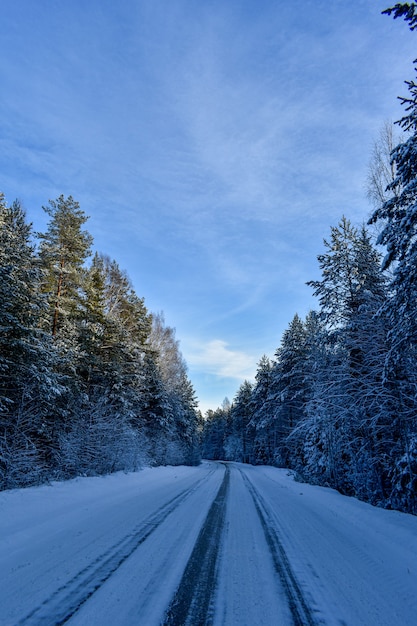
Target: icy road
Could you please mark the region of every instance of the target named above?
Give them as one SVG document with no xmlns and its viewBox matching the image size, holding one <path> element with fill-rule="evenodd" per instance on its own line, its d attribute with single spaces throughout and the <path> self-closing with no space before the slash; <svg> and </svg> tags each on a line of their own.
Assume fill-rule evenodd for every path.
<svg viewBox="0 0 417 626">
<path fill-rule="evenodd" d="M 239 626 L 282 625 L 409 626 L 417 624 L 417 517 L 378 509 L 326 489 L 298 483 L 284 470 L 229 463 L 204 462 L 200 467 L 158 468 L 100 478 L 83 478 L 41 487 L 0 493 L 0 624 L 5 625 L 48 625 L 68 623 L 72 626 L 233 625 Z"/>
</svg>

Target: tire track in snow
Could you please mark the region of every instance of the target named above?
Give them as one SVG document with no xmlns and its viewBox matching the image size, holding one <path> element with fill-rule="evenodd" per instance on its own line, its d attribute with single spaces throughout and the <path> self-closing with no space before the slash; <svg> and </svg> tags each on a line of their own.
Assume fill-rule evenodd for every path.
<svg viewBox="0 0 417 626">
<path fill-rule="evenodd" d="M 206 626 L 212 623 L 212 601 L 216 587 L 218 554 L 221 542 L 221 538 L 224 528 L 225 515 L 230 476 L 230 468 L 226 466 L 224 478 L 216 496 L 210 508 L 186 567 L 180 583 L 168 609 L 162 626 Z"/>
<path fill-rule="evenodd" d="M 213 469 L 200 479 L 192 486 L 183 490 L 147 518 L 127 535 L 112 546 L 58 589 L 43 602 L 17 623 L 18 626 L 60 626 L 69 620 L 77 611 L 110 577 L 132 554 L 166 519 L 172 513 L 212 475 L 217 470 Z"/>
<path fill-rule="evenodd" d="M 279 578 L 287 598 L 293 621 L 294 626 L 317 626 L 318 623 L 314 617 L 312 611 L 309 607 L 293 571 L 287 555 L 278 534 L 274 520 L 274 514 L 268 506 L 263 498 L 242 469 L 238 468 L 251 495 L 263 529 L 267 543 L 271 551 L 274 567 Z"/>
</svg>

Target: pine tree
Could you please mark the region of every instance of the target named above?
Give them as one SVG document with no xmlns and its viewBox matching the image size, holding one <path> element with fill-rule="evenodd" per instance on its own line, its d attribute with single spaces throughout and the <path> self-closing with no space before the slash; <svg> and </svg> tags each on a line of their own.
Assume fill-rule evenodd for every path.
<svg viewBox="0 0 417 626">
<path fill-rule="evenodd" d="M 41 240 L 40 251 L 40 257 L 44 273 L 43 284 L 43 292 L 48 295 L 49 311 L 47 325 L 53 337 L 58 337 L 64 340 L 66 335 L 69 337 L 73 335 L 73 328 L 84 314 L 83 285 L 85 274 L 84 264 L 90 253 L 92 238 L 90 234 L 81 228 L 88 219 L 77 203 L 70 195 L 66 200 L 62 194 L 56 201 L 51 200 L 44 210 L 51 217 L 46 234 L 39 234 Z"/>
<path fill-rule="evenodd" d="M 106 315 L 105 286 L 105 275 L 102 261 L 96 252 L 91 265 L 87 272 L 84 283 L 85 293 L 85 316 L 80 325 L 80 342 L 81 352 L 78 365 L 79 374 L 85 382 L 87 387 L 102 386 L 101 393 L 105 392 L 106 379 L 112 368 L 106 353 L 106 347 L 110 340 L 111 332 L 111 324 Z"/>
<path fill-rule="evenodd" d="M 41 319 L 41 329 L 50 335 L 54 346 L 60 357 L 58 373 L 66 379 L 66 392 L 51 406 L 48 432 L 51 461 L 57 475 L 68 476 L 61 450 L 67 434 L 78 428 L 80 420 L 84 419 L 85 406 L 82 400 L 84 382 L 79 372 L 80 358 L 82 354 L 82 328 L 86 318 L 85 292 L 84 283 L 86 275 L 85 262 L 90 253 L 92 236 L 82 228 L 88 218 L 70 195 L 67 199 L 62 194 L 56 201 L 51 200 L 48 206 L 43 208 L 50 218 L 46 232 L 37 236 L 40 240 L 39 253 L 39 260 L 41 271 L 41 291 L 48 305 Z"/>
</svg>

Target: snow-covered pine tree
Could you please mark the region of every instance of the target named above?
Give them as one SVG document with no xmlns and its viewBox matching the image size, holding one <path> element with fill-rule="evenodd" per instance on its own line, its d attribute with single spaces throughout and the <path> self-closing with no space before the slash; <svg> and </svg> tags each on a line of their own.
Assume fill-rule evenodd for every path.
<svg viewBox="0 0 417 626">
<path fill-rule="evenodd" d="M 40 273 L 31 239 L 31 227 L 26 221 L 25 213 L 17 200 L 9 207 L 0 193 L 0 410 L 0 488 L 19 486 L 37 482 L 47 476 L 53 437 L 53 422 L 50 418 L 50 407 L 64 390 L 62 381 L 55 371 L 58 356 L 46 335 L 39 330 L 39 322 L 45 303 L 39 293 Z"/>
<path fill-rule="evenodd" d="M 98 254 L 96 253 L 86 274 L 84 282 L 85 298 L 85 317 L 80 324 L 80 355 L 78 361 L 78 371 L 85 384 L 88 393 L 91 387 L 101 386 L 101 394 L 106 393 L 108 385 L 106 380 L 112 368 L 106 352 L 106 346 L 110 339 L 111 331 L 111 325 L 106 315 L 105 286 L 105 275 L 102 261 Z"/>
<path fill-rule="evenodd" d="M 59 371 L 67 379 L 67 394 L 62 396 L 51 408 L 51 422 L 53 426 L 53 454 L 57 475 L 68 476 L 62 453 L 61 446 L 67 434 L 77 428 L 78 420 L 83 419 L 85 407 L 82 395 L 83 391 L 83 381 L 79 374 L 79 361 L 82 350 L 81 342 L 82 338 L 81 328 L 86 319 L 85 294 L 86 260 L 90 253 L 92 237 L 83 227 L 88 218 L 71 195 L 67 199 L 62 195 L 55 200 L 50 200 L 48 206 L 43 207 L 50 219 L 45 233 L 38 233 L 39 241 L 39 262 L 42 273 L 41 280 L 41 291 L 48 305 L 41 319 L 41 328 L 51 336 L 53 343 L 61 358 Z"/>
</svg>

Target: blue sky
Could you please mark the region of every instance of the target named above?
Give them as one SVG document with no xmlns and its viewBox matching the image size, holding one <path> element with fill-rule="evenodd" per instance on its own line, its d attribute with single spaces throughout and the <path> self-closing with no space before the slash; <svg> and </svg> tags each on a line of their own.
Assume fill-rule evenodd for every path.
<svg viewBox="0 0 417 626">
<path fill-rule="evenodd" d="M 371 149 L 384 122 L 402 116 L 397 96 L 406 94 L 405 80 L 413 78 L 412 62 L 415 57 L 415 36 L 403 23 L 379 14 L 390 3 L 378 0 L 306 0 L 302 3 L 279 0 L 76 0 L 3 0 L 0 48 L 0 188 L 10 202 L 19 197 L 37 231 L 45 229 L 46 216 L 40 207 L 61 194 L 73 196 L 90 218 L 86 226 L 95 239 L 95 249 L 113 257 L 130 276 L 136 291 L 152 312 L 164 311 L 167 325 L 174 327 L 203 411 L 219 406 L 227 395 L 231 400 L 243 379 L 252 379 L 262 354 L 273 356 L 282 334 L 296 312 L 303 317 L 316 304 L 305 282 L 318 277 L 317 257 L 331 225 L 336 225 L 343 214 L 357 225 L 367 219 L 371 210 L 364 189 Z"/>
</svg>

